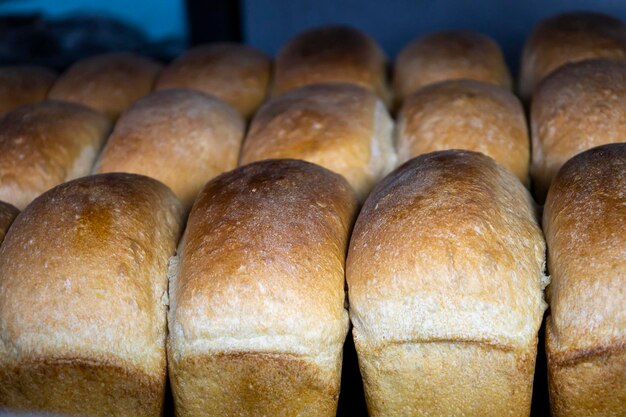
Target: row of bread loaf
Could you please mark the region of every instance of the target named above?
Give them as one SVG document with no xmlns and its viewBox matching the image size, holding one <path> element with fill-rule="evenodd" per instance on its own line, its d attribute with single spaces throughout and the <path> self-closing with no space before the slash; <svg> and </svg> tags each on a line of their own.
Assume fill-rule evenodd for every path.
<svg viewBox="0 0 626 417">
<path fill-rule="evenodd" d="M 15 220 L 0 248 L 0 411 L 40 411 L 61 415 L 92 416 L 159 416 L 162 410 L 168 374 L 177 416 L 335 415 L 339 393 L 343 346 L 351 322 L 370 416 L 444 415 L 529 416 L 539 328 L 547 306 L 542 293 L 549 280 L 544 274 L 545 246 L 534 203 L 525 187 L 512 173 L 480 153 L 448 149 L 412 158 L 377 185 L 357 216 L 358 199 L 345 179 L 317 165 L 292 159 L 268 160 L 245 165 L 208 181 L 195 201 L 176 255 L 172 259 L 185 221 L 182 205 L 165 185 L 148 177 L 122 173 L 90 175 L 59 185 L 34 200 Z M 547 350 L 552 411 L 555 416 L 619 416 L 625 408 L 624 320 L 626 153 L 626 143 L 604 145 L 575 156 L 563 166 L 550 189 L 543 218 L 552 283 L 548 288 Z"/>
<path fill-rule="evenodd" d="M 393 68 L 392 92 L 387 85 L 386 57 L 375 41 L 362 32 L 346 27 L 337 26 L 313 29 L 299 34 L 284 45 L 277 55 L 273 73 L 271 59 L 261 52 L 243 45 L 219 44 L 199 46 L 183 54 L 161 72 L 161 65 L 149 59 L 126 55 L 88 59 L 73 66 L 55 83 L 55 74 L 48 70 L 30 67 L 1 72 L 3 96 L 0 102 L 0 113 L 18 105 L 41 100 L 50 92 L 51 98 L 78 102 L 102 111 L 114 119 L 134 101 L 152 89 L 187 88 L 204 92 L 226 101 L 246 117 L 250 117 L 264 100 L 270 83 L 272 97 L 302 85 L 330 82 L 346 82 L 359 85 L 376 93 L 389 105 L 393 99 L 399 103 L 421 86 L 451 79 L 468 79 L 486 82 L 511 89 L 512 79 L 498 44 L 485 35 L 470 31 L 446 31 L 423 36 L 408 44 L 397 56 Z M 518 88 L 522 99 L 529 99 L 538 83 L 556 69 L 567 63 L 598 58 L 625 59 L 626 25 L 620 20 L 611 16 L 587 12 L 574 12 L 555 16 L 542 21 L 535 27 L 524 48 Z"/>
<path fill-rule="evenodd" d="M 223 102 L 184 88 L 193 88 L 225 98 L 248 116 L 262 100 L 269 77 L 269 62 L 249 47 L 220 45 L 199 48 L 185 55 L 164 70 L 156 84 L 166 89 L 133 101 L 149 92 L 159 65 L 129 54 L 105 55 L 83 61 L 70 68 L 53 86 L 49 101 L 9 111 L 1 122 L 0 198 L 22 208 L 43 191 L 58 183 L 87 174 L 93 167 L 95 172 L 126 171 L 153 176 L 172 188 L 188 207 L 202 184 L 216 174 L 254 160 L 288 157 L 303 159 L 320 164 L 345 176 L 363 200 L 373 185 L 396 164 L 428 151 L 459 148 L 479 151 L 497 160 L 528 184 L 529 161 L 538 201 L 542 202 L 552 177 L 563 163 L 578 152 L 605 143 L 620 141 L 624 130 L 625 61 L 603 59 L 585 60 L 560 67 L 538 85 L 531 108 L 532 159 L 522 105 L 508 90 L 492 83 L 466 79 L 429 83 L 408 96 L 399 110 L 395 144 L 397 155 L 391 142 L 392 122 L 383 104 L 355 78 L 347 75 L 341 80 L 357 84 L 331 83 L 305 85 L 286 92 L 268 101 L 253 119 L 240 153 L 246 122 Z M 420 72 L 420 59 L 401 65 L 411 75 L 429 73 L 455 78 L 466 72 L 467 62 L 491 45 L 485 38 L 463 32 L 432 36 L 407 49 L 417 57 L 431 57 L 429 69 Z M 344 31 L 359 38 L 359 32 L 343 28 L 330 28 L 307 33 L 287 46 L 282 54 L 284 63 L 277 66 L 277 77 L 303 83 L 334 80 L 331 76 L 313 80 L 312 76 L 321 77 L 322 69 L 305 66 L 310 72 L 300 76 L 288 75 L 303 67 L 287 52 L 292 49 L 308 51 L 334 32 L 338 50 L 358 50 Z M 353 69 L 354 63 L 340 61 L 350 54 L 345 53 L 340 57 L 326 57 L 317 64 L 337 73 Z M 81 104 L 101 111 L 114 121 L 125 107 L 129 106 L 117 122 L 97 166 L 92 167 L 112 127 L 107 118 Z M 400 55 L 399 62 L 410 61 L 408 52 Z M 580 15 L 567 15 L 559 19 L 583 19 Z M 234 81 L 222 82 L 228 74 L 236 74 Z M 457 44 L 476 44 L 461 51 Z M 502 57 L 495 45 L 491 55 Z M 21 72 L 27 78 L 32 76 L 31 70 Z M 435 49 L 424 52 L 424 43 Z M 599 17 L 583 15 L 591 22 Z M 218 89 L 233 88 L 221 95 Z M 562 140 L 563 132 L 568 132 L 567 140 Z M 242 99 L 242 92 L 252 93 Z M 447 59 L 436 56 L 448 53 Z"/>
</svg>

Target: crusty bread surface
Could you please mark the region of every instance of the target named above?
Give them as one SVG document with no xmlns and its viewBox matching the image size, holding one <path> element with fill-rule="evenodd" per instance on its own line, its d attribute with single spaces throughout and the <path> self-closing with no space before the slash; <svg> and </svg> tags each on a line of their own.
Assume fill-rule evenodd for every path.
<svg viewBox="0 0 626 417">
<path fill-rule="evenodd" d="M 49 94 L 50 99 L 66 101 L 82 104 L 103 113 L 112 120 L 116 119 L 122 112 L 138 99 L 146 95 L 152 90 L 162 65 L 152 59 L 128 52 L 115 52 L 97 55 L 78 61 L 61 74 L 52 87 Z"/>
<path fill-rule="evenodd" d="M 160 90 L 174 88 L 183 88 L 195 90 L 211 95 L 228 103 L 236 109 L 245 117 L 251 117 L 254 112 L 265 99 L 271 78 L 271 59 L 260 51 L 249 46 L 231 43 L 215 43 L 195 47 L 184 53 L 163 70 L 157 81 L 155 89 Z"/>
<path fill-rule="evenodd" d="M 154 92 L 139 100 L 120 117 L 104 148 L 95 168 L 95 172 L 125 172 L 141 174 L 155 178 L 171 188 L 186 208 L 190 208 L 197 194 L 206 182 L 217 175 L 236 167 L 245 129 L 245 121 L 233 108 L 219 100 L 191 90 L 172 90 Z"/>
<path fill-rule="evenodd" d="M 80 178 L 58 186 L 39 197 L 16 218 L 0 249 L 0 411 L 45 412 L 53 415 L 117 417 L 161 415 L 166 383 L 166 325 L 168 260 L 174 254 L 182 223 L 182 208 L 173 193 L 161 183 L 148 177 L 126 174 L 105 174 Z"/>
<path fill-rule="evenodd" d="M 18 65 L 20 66 L 8 66 L 0 67 L 0 115 L 20 106 L 26 104 L 30 104 L 42 101 L 45 99 L 51 86 L 56 78 L 56 73 L 49 69 L 43 67 Z"/>
<path fill-rule="evenodd" d="M 491 38 L 481 33 L 465 30 L 457 30 L 431 33 L 416 39 L 403 48 L 396 59 L 394 66 L 393 83 L 394 96 L 397 102 L 401 103 L 406 97 L 420 88 L 429 84 L 449 80 L 466 79 L 480 81 L 500 86 L 507 89 L 511 88 L 511 77 L 502 52 L 498 44 Z"/>
<path fill-rule="evenodd" d="M 295 88 L 311 84 L 336 82 L 355 84 L 375 92 L 388 106 L 391 102 L 391 95 L 387 85 L 386 64 L 386 56 L 376 42 L 365 33 L 353 28 L 345 26 L 324 26 L 302 32 L 290 40 L 281 48 L 276 57 L 272 93 L 275 96 Z"/>
<path fill-rule="evenodd" d="M 179 251 L 180 262 L 171 273 L 168 353 L 170 374 L 177 416 L 334 416 L 336 412 L 342 362 L 342 350 L 348 327 L 348 314 L 345 307 L 344 266 L 349 235 L 357 206 L 356 197 L 344 178 L 316 165 L 296 160 L 271 160 L 249 164 L 215 178 L 207 184 L 194 204 Z"/>
<path fill-rule="evenodd" d="M 464 149 L 483 153 L 513 172 L 524 184 L 528 185 L 529 179 L 530 149 L 529 137 L 524 110 L 519 100 L 510 92 L 500 87 L 477 81 L 467 80 L 454 80 L 441 82 L 424 87 L 408 97 L 401 108 L 395 133 L 395 144 L 398 154 L 398 165 L 418 155 L 430 152 L 449 149 Z"/>
<path fill-rule="evenodd" d="M 550 311 L 546 326 L 546 347 L 548 363 L 551 412 L 556 417 L 622 416 L 626 407 L 626 311 L 623 306 L 626 295 L 626 238 L 624 232 L 626 221 L 626 143 L 599 146 L 575 156 L 562 167 L 551 186 L 544 210 L 543 223 L 548 249 L 548 268 L 553 280 L 547 291 Z"/>
<path fill-rule="evenodd" d="M 573 156 L 588 149 L 604 144 L 624 141 L 626 137 L 626 61 L 602 60 L 583 61 L 564 65 L 549 76 L 537 87 L 531 106 L 531 120 L 532 152 L 531 174 L 534 180 L 536 199 L 542 204 L 552 180 L 562 165 Z"/>
<path fill-rule="evenodd" d="M 396 158 L 393 142 L 393 122 L 384 105 L 374 94 L 363 88 L 347 84 L 316 84 L 292 90 L 267 102 L 255 115 L 242 148 L 240 164 L 266 159 L 281 158 L 295 158 L 315 163 L 345 177 L 363 201 L 374 185 L 393 168 Z"/>
<path fill-rule="evenodd" d="M 78 104 L 52 101 L 22 106 L 6 114 L 0 121 L 0 200 L 10 203 L 22 210 L 36 197 L 47 190 L 63 182 L 89 174 L 96 158 L 103 145 L 110 130 L 110 123 L 105 116 L 89 108 Z"/>
<path fill-rule="evenodd" d="M 468 151 L 448 150 L 418 156 L 394 171 L 376 187 L 361 210 L 352 235 L 346 269 L 353 331 L 370 416 L 419 416 L 442 415 L 487 416 L 529 416 L 538 332 L 546 306 L 542 291 L 548 280 L 543 274 L 545 245 L 536 217 L 534 204 L 528 192 L 513 174 L 482 154 Z"/>
<path fill-rule="evenodd" d="M 626 23 L 615 17 L 593 12 L 567 12 L 544 20 L 538 23 L 530 35 L 523 50 L 519 82 L 519 93 L 525 99 L 530 99 L 536 86 L 549 74 L 564 64 L 590 59 L 605 58 L 620 60 L 626 60 Z"/>
</svg>

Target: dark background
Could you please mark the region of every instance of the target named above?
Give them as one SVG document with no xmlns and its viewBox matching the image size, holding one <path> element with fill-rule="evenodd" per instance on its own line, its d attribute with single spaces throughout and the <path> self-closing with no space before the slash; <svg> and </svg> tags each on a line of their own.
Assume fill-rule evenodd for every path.
<svg viewBox="0 0 626 417">
<path fill-rule="evenodd" d="M 352 25 L 369 33 L 381 44 L 391 59 L 407 42 L 420 35 L 441 29 L 473 29 L 490 35 L 501 44 L 513 73 L 517 72 L 519 57 L 524 40 L 538 20 L 557 13 L 570 10 L 594 10 L 614 15 L 626 20 L 626 0 L 0 0 L 0 44 L 7 38 L 1 31 L 7 26 L 2 16 L 20 14 L 35 15 L 47 19 L 62 19 L 77 13 L 116 19 L 138 30 L 151 45 L 157 45 L 156 52 L 151 48 L 146 52 L 169 59 L 187 46 L 217 40 L 243 41 L 272 54 L 288 39 L 302 30 L 323 24 L 338 23 Z"/>
</svg>

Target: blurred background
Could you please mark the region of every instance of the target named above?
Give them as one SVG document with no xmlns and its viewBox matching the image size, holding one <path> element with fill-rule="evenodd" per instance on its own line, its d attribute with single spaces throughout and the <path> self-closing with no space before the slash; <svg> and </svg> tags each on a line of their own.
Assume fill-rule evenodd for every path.
<svg viewBox="0 0 626 417">
<path fill-rule="evenodd" d="M 40 63 L 62 68 L 81 56 L 106 50 L 133 50 L 164 59 L 170 59 L 189 45 L 220 40 L 244 41 L 273 55 L 289 37 L 307 28 L 330 23 L 348 24 L 368 32 L 383 46 L 390 58 L 394 57 L 402 46 L 415 37 L 432 31 L 446 29 L 474 29 L 490 35 L 502 45 L 512 70 L 516 72 L 522 45 L 533 25 L 542 18 L 567 10 L 595 10 L 626 19 L 626 0 L 535 0 L 513 1 L 489 0 L 267 0 L 0 0 L 0 63 Z"/>
</svg>

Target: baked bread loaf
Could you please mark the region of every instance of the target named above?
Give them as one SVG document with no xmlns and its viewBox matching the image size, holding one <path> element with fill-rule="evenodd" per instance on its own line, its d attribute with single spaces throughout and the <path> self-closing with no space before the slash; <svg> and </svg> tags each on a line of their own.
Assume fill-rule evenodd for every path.
<svg viewBox="0 0 626 417">
<path fill-rule="evenodd" d="M 110 130 L 110 124 L 104 115 L 81 105 L 70 103 L 47 101 L 40 103 L 22 106 L 6 114 L 0 121 L 0 200 L 11 203 L 21 210 L 37 196 L 56 185 L 88 174 Z"/>
<path fill-rule="evenodd" d="M 163 70 L 156 83 L 156 89 L 182 88 L 193 89 L 211 95 L 228 103 L 246 117 L 250 117 L 256 110 L 266 97 L 271 75 L 271 62 L 270 58 L 257 49 L 245 45 L 230 43 L 216 43 L 195 47 L 188 51 L 175 60 Z"/>
<path fill-rule="evenodd" d="M 426 85 L 446 80 L 467 79 L 475 80 L 497 85 L 509 89 L 511 88 L 511 77 L 499 45 L 491 38 L 481 33 L 464 30 L 456 30 L 433 33 L 416 39 L 403 48 L 397 58 L 394 66 L 393 85 L 395 98 L 400 104 L 409 94 Z"/>
<path fill-rule="evenodd" d="M 358 85 L 377 93 L 386 104 L 390 104 L 391 98 L 386 79 L 386 57 L 375 41 L 366 34 L 354 28 L 343 26 L 325 26 L 303 32 L 293 38 L 282 47 L 276 58 L 272 94 L 278 95 L 292 89 L 306 85 L 321 83 L 348 83 Z"/>
<path fill-rule="evenodd" d="M 245 129 L 245 121 L 233 108 L 219 100 L 191 90 L 166 90 L 153 93 L 139 100 L 120 117 L 101 155 L 94 172 L 128 172 L 146 175 L 159 180 L 171 188 L 186 208 L 190 208 L 197 194 L 207 181 L 219 174 L 236 167 Z"/>
<path fill-rule="evenodd" d="M 8 66 L 4 67 L 0 67 L 0 116 L 6 112 L 25 104 L 29 104 L 43 101 L 46 97 L 51 86 L 56 78 L 56 74 L 52 71 L 46 68 L 34 66 Z"/>
<path fill-rule="evenodd" d="M 617 18 L 593 12 L 569 12 L 552 17 L 542 21 L 536 26 L 528 39 L 523 51 L 521 63 L 519 91 L 522 97 L 526 99 L 530 98 L 536 85 L 554 70 L 567 63 L 589 59 L 604 58 L 626 60 L 626 24 Z"/>
<path fill-rule="evenodd" d="M 550 400 L 553 417 L 578 416 L 623 416 L 626 409 L 626 310 L 623 303 L 626 298 L 626 236 L 623 231 L 626 220 L 626 143 L 599 146 L 573 157 L 561 168 L 550 189 L 544 211 L 543 224 L 548 247 L 548 264 L 552 282 L 547 291 L 550 307 L 546 325 L 546 345 L 549 375 Z"/>
<path fill-rule="evenodd" d="M 356 199 L 348 184 L 341 177 L 313 164 L 292 160 L 273 160 L 250 164 L 215 178 L 207 184 L 194 204 L 179 249 L 180 262 L 170 275 L 170 294 L 168 362 L 177 417 L 208 416 L 335 416 L 339 391 L 343 344 L 348 330 L 348 315 L 344 305 L 344 265 L 350 230 L 357 206 Z"/>
<path fill-rule="evenodd" d="M 535 189 L 537 200 L 543 202 L 552 179 L 563 164 L 573 156 L 590 148 L 604 144 L 624 141 L 626 137 L 626 61 L 592 60 L 565 65 L 551 74 L 536 89 L 531 108 L 532 159 L 531 173 L 535 182 Z"/>
<path fill-rule="evenodd" d="M 429 85 L 418 90 L 406 99 L 400 111 L 395 137 L 396 148 L 398 153 L 398 164 L 402 163 L 418 155 L 434 151 L 450 149 L 462 149 L 482 152 L 513 172 L 524 184 L 528 185 L 530 154 L 530 146 L 527 126 L 523 108 L 519 101 L 510 91 L 494 85 L 472 80 L 452 80 Z"/>
<path fill-rule="evenodd" d="M 5 235 L 12 223 L 15 218 L 19 213 L 19 211 L 13 205 L 0 201 L 0 244 L 4 239 Z"/>
<path fill-rule="evenodd" d="M 528 192 L 512 174 L 484 155 L 468 151 L 448 150 L 421 155 L 403 165 L 378 184 L 362 208 L 352 235 L 347 262 L 347 277 L 353 333 L 370 416 L 529 416 L 538 332 L 546 306 L 542 296 L 547 279 L 543 274 L 545 244 L 535 216 L 534 204 Z"/>
<path fill-rule="evenodd" d="M 81 178 L 58 186 L 38 198 L 18 216 L 0 249 L 0 395 L 0 411 L 38 411 L 56 415 L 97 417 L 160 416 L 165 392 L 166 376 L 166 343 L 167 275 L 168 259 L 174 253 L 182 222 L 181 207 L 172 192 L 156 180 L 131 174 L 107 174 Z"/>
<path fill-rule="evenodd" d="M 151 91 L 162 66 L 154 60 L 136 54 L 124 52 L 118 52 L 98 55 L 78 61 L 64 72 L 53 85 L 49 95 L 49 99 L 54 99 L 73 102 L 85 105 L 106 114 L 110 119 L 114 120 L 135 101 Z"/>
<path fill-rule="evenodd" d="M 373 185 L 392 169 L 396 158 L 392 140 L 393 123 L 383 103 L 370 91 L 354 85 L 334 83 L 311 85 L 292 90 L 267 102 L 255 115 L 242 148 L 240 163 L 244 164 L 264 159 L 281 158 L 301 159 L 318 164 L 345 177 L 363 201 Z"/>
</svg>

